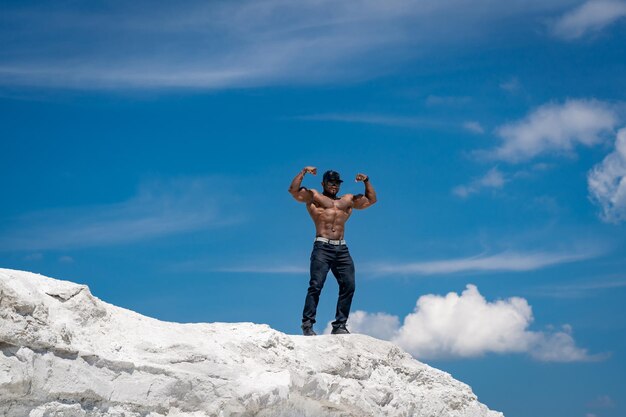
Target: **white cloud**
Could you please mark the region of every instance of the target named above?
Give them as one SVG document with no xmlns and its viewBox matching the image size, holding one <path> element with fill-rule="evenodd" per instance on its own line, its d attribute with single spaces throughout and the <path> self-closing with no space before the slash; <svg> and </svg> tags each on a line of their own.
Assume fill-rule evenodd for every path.
<svg viewBox="0 0 626 417">
<path fill-rule="evenodd" d="M 392 71 L 404 60 L 416 57 L 442 44 L 465 42 L 467 38 L 488 39 L 489 34 L 502 29 L 501 21 L 515 19 L 524 22 L 539 14 L 561 11 L 576 0 L 512 0 L 508 2 L 477 0 L 470 4 L 459 0 L 419 1 L 403 0 L 338 2 L 330 0 L 301 0 L 296 2 L 280 0 L 225 1 L 187 1 L 184 7 L 172 2 L 116 2 L 103 7 L 73 8 L 73 3 L 55 2 L 37 6 L 22 5 L 3 8 L 3 19 L 11 24 L 0 29 L 0 35 L 12 39 L 3 45 L 0 84 L 47 86 L 89 89 L 116 88 L 221 88 L 300 83 L 318 83 L 333 80 L 358 80 Z"/>
<path fill-rule="evenodd" d="M 588 183 L 588 187 L 592 200 L 598 204 L 601 208 L 600 216 L 602 220 L 612 223 L 618 223 L 626 220 L 626 128 L 622 128 L 618 133 L 616 138 L 614 151 L 605 157 L 603 161 L 592 168 L 587 177 Z"/>
<path fill-rule="evenodd" d="M 578 251 L 570 253 L 542 252 L 504 252 L 493 255 L 480 255 L 471 257 L 446 259 L 434 261 L 403 263 L 396 262 L 390 263 L 380 263 L 371 265 L 368 270 L 380 274 L 409 274 L 426 275 L 449 274 L 464 272 L 487 271 L 525 271 L 534 270 L 557 264 L 573 262 L 589 258 L 597 255 L 598 251 L 593 250 Z"/>
<path fill-rule="evenodd" d="M 475 121 L 468 121 L 464 123 L 463 124 L 463 128 L 473 133 L 479 134 L 483 134 L 484 133 L 484 129 L 480 123 Z"/>
<path fill-rule="evenodd" d="M 484 189 L 498 189 L 502 188 L 506 181 L 504 174 L 495 167 L 487 172 L 483 177 L 473 180 L 467 185 L 461 185 L 453 188 L 452 193 L 459 197 L 464 198 L 479 192 Z"/>
<path fill-rule="evenodd" d="M 552 31 L 554 35 L 560 38 L 568 40 L 572 40 L 580 38 L 589 33 L 597 32 L 626 16 L 626 2 L 615 0 L 590 0 L 568 12 L 555 21 L 552 26 Z"/>
<path fill-rule="evenodd" d="M 60 249 L 111 245 L 138 241 L 232 223 L 235 219 L 236 214 L 225 214 L 221 206 L 235 197 L 220 194 L 219 201 L 215 194 L 214 179 L 208 178 L 185 178 L 165 181 L 154 181 L 143 184 L 135 196 L 123 202 L 84 207 L 69 207 L 26 214 L 14 219 L 8 219 L 8 226 L 3 227 L 0 239 L 0 250 L 5 251 Z M 220 184 L 222 190 L 225 180 L 221 179 Z"/>
<path fill-rule="evenodd" d="M 532 357 L 538 360 L 548 362 L 568 362 L 581 361 L 598 360 L 606 358 L 606 355 L 589 355 L 586 349 L 582 349 L 577 347 L 573 338 L 571 326 L 565 324 L 561 331 L 551 332 L 532 332 L 529 337 L 532 347 L 529 352 Z"/>
<path fill-rule="evenodd" d="M 525 299 L 517 297 L 489 302 L 482 296 L 474 285 L 468 285 L 461 295 L 451 292 L 444 296 L 430 294 L 419 297 L 414 311 L 406 316 L 401 325 L 398 317 L 382 313 L 372 314 L 360 311 L 352 314 L 347 327 L 354 333 L 363 333 L 393 341 L 416 357 L 422 359 L 428 359 L 446 357 L 475 357 L 490 353 L 525 353 L 540 361 L 565 362 L 597 360 L 604 357 L 589 355 L 586 349 L 577 347 L 571 334 L 571 327 L 566 325 L 559 331 L 536 332 L 528 329 L 533 320 L 532 308 Z"/>
<path fill-rule="evenodd" d="M 562 104 L 546 104 L 536 109 L 522 120 L 507 124 L 498 128 L 496 132 L 502 139 L 503 143 L 493 151 L 486 153 L 489 158 L 511 162 L 521 162 L 547 154 L 571 154 L 577 144 L 589 147 L 602 143 L 607 135 L 611 133 L 618 122 L 618 118 L 614 109 L 606 103 L 595 100 L 569 100 Z"/>
</svg>

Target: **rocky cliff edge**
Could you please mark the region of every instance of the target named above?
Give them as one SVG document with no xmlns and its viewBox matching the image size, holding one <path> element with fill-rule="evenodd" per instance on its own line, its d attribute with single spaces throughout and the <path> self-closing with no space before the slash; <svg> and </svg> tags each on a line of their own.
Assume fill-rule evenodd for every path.
<svg viewBox="0 0 626 417">
<path fill-rule="evenodd" d="M 393 416 L 438 417 L 503 417 L 479 402 L 469 386 L 454 379 L 448 374 L 417 361 L 394 344 L 362 335 L 304 337 L 284 334 L 262 324 L 242 323 L 208 323 L 186 324 L 159 321 L 104 302 L 93 296 L 88 287 L 27 272 L 0 269 L 0 416 L 5 417 L 176 417 L 270 417 L 366 417 Z"/>
</svg>

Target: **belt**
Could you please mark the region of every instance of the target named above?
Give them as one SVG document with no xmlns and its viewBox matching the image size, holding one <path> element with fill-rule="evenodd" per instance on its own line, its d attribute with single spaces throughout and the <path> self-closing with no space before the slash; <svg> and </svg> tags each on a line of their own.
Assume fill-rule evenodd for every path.
<svg viewBox="0 0 626 417">
<path fill-rule="evenodd" d="M 346 241 L 342 239 L 340 240 L 334 240 L 322 237 L 316 237 L 314 241 L 318 241 L 331 244 L 334 245 L 346 245 Z"/>
</svg>

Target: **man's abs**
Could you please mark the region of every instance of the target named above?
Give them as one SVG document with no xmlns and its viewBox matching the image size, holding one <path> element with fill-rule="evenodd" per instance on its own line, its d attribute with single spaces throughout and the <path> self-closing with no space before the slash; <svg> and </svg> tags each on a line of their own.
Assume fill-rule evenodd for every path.
<svg viewBox="0 0 626 417">
<path fill-rule="evenodd" d="M 345 224 L 350 216 L 350 210 L 334 207 L 325 208 L 316 206 L 313 203 L 308 209 L 310 215 L 315 224 L 316 230 L 316 235 L 330 239 L 344 239 Z"/>
</svg>

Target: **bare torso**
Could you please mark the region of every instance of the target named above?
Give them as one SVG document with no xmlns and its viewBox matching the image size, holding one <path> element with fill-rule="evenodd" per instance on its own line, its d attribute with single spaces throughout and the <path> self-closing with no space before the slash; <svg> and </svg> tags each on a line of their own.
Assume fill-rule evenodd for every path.
<svg viewBox="0 0 626 417">
<path fill-rule="evenodd" d="M 316 227 L 316 236 L 334 240 L 344 239 L 345 224 L 351 215 L 353 209 L 361 210 L 369 207 L 377 202 L 376 193 L 367 175 L 360 173 L 356 175 L 355 181 L 365 183 L 365 194 L 346 194 L 340 197 L 336 196 L 342 183 L 337 172 L 327 171 L 324 175 L 325 179 L 322 183 L 324 193 L 300 186 L 306 173 L 317 174 L 317 168 L 308 166 L 295 176 L 290 185 L 288 191 L 298 202 L 306 203 L 307 209 Z"/>
<path fill-rule="evenodd" d="M 354 196 L 351 194 L 346 194 L 340 197 L 334 199 L 312 189 L 313 193 L 313 198 L 311 202 L 307 203 L 307 209 L 316 227 L 316 236 L 331 239 L 344 239 L 345 224 L 352 213 L 354 202 Z"/>
</svg>

